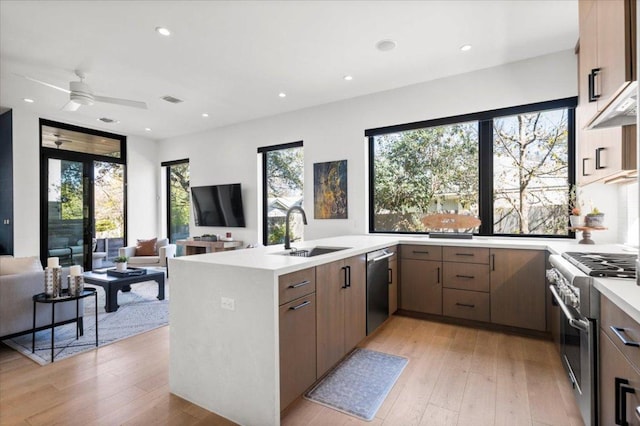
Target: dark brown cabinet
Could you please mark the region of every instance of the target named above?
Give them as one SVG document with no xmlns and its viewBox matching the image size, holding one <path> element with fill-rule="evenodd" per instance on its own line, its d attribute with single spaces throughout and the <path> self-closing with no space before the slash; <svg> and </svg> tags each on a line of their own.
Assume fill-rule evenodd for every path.
<svg viewBox="0 0 640 426">
<path fill-rule="evenodd" d="M 447 316 L 486 322 L 490 322 L 490 273 L 489 268 L 490 250 L 486 248 L 462 247 L 443 247 L 443 314 Z"/>
<path fill-rule="evenodd" d="M 408 245 L 401 247 L 400 274 L 400 308 L 404 310 L 442 315 L 442 246 L 420 246 Z"/>
<path fill-rule="evenodd" d="M 314 292 L 280 306 L 279 311 L 280 335 L 280 406 L 282 411 L 310 386 L 316 381 L 316 297 Z"/>
<path fill-rule="evenodd" d="M 600 364 L 601 368 L 600 381 L 600 425 L 640 425 L 640 421 L 636 415 L 636 409 L 640 407 L 640 375 L 631 365 L 605 332 L 600 330 Z"/>
<path fill-rule="evenodd" d="M 504 249 L 491 249 L 490 271 L 491 295 L 490 301 L 491 307 L 491 323 L 541 331 L 546 331 L 545 278 L 545 252 L 536 250 Z"/>
<path fill-rule="evenodd" d="M 316 266 L 317 308 L 317 319 L 316 323 L 317 337 L 317 377 L 321 377 L 326 372 L 366 336 L 366 269 L 365 254 L 338 261 Z"/>
<path fill-rule="evenodd" d="M 280 406 L 282 411 L 316 381 L 316 307 L 315 268 L 309 268 L 279 277 L 279 298 L 280 302 L 279 315 L 280 379 Z"/>
<path fill-rule="evenodd" d="M 398 295 L 399 291 L 398 278 L 398 262 L 397 257 L 398 247 L 394 246 L 389 248 L 388 247 L 388 251 L 395 254 L 389 258 L 389 315 L 393 314 L 397 311 L 398 307 Z"/>
</svg>

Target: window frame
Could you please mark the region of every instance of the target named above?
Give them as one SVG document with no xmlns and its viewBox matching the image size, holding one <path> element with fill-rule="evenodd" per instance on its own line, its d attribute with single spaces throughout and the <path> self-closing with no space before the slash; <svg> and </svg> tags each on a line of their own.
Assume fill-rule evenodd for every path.
<svg viewBox="0 0 640 426">
<path fill-rule="evenodd" d="M 262 170 L 262 238 L 264 246 L 268 246 L 268 219 L 267 215 L 268 211 L 268 203 L 267 166 L 267 157 L 268 153 L 275 151 L 293 148 L 303 148 L 303 140 L 299 141 L 263 147 L 259 147 L 257 150 L 258 154 L 261 154 L 262 166 L 261 164 Z"/>
<path fill-rule="evenodd" d="M 394 231 L 378 231 L 374 229 L 375 221 L 374 199 L 375 187 L 375 155 L 374 137 L 386 134 L 454 124 L 473 121 L 478 121 L 478 171 L 479 181 L 478 189 L 479 217 L 482 222 L 476 235 L 485 236 L 544 238 L 575 238 L 575 232 L 570 230 L 567 235 L 527 234 L 511 234 L 493 233 L 494 210 L 493 199 L 493 120 L 502 117 L 535 112 L 541 112 L 549 110 L 567 109 L 568 177 L 568 188 L 575 186 L 575 112 L 578 97 L 568 97 L 559 99 L 460 115 L 365 130 L 365 136 L 368 141 L 368 183 L 369 187 L 368 202 L 368 232 L 372 234 L 405 234 L 428 235 L 428 232 Z"/>
<path fill-rule="evenodd" d="M 184 159 L 161 162 L 161 167 L 165 167 L 165 182 L 166 204 L 165 208 L 166 218 L 166 233 L 170 243 L 175 243 L 175 241 L 171 241 L 172 236 L 171 231 L 171 184 L 170 180 L 171 172 L 171 167 L 185 164 L 189 165 L 189 158 Z M 190 218 L 192 214 L 190 210 Z"/>
</svg>

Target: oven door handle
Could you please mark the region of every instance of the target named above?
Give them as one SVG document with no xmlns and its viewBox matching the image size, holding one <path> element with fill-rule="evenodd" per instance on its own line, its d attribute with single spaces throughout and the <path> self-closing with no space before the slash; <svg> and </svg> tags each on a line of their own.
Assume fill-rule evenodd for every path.
<svg viewBox="0 0 640 426">
<path fill-rule="evenodd" d="M 566 304 L 562 300 L 559 295 L 554 285 L 550 285 L 549 288 L 554 298 L 563 312 L 567 319 L 570 326 L 584 332 L 589 332 L 589 325 L 588 321 L 576 318 L 570 311 Z"/>
</svg>

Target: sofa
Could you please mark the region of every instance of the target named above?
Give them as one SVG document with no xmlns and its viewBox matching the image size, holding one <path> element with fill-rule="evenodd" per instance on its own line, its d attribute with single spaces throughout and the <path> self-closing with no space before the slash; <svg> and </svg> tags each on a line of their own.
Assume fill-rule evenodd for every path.
<svg viewBox="0 0 640 426">
<path fill-rule="evenodd" d="M 127 262 L 129 267 L 167 267 L 167 259 L 175 257 L 176 251 L 176 244 L 170 244 L 167 238 L 160 239 L 152 238 L 153 239 L 137 240 L 137 246 L 127 246 L 119 248 L 119 256 L 128 258 Z"/>
<path fill-rule="evenodd" d="M 44 271 L 40 261 L 37 257 L 26 257 L 16 258 L 9 256 L 2 256 L 0 260 L 0 340 L 10 337 L 31 332 L 33 324 L 33 305 L 32 296 L 44 292 Z M 61 324 L 76 320 L 76 303 L 57 303 L 55 307 L 55 314 L 56 324 Z M 48 328 L 51 323 L 51 304 L 40 304 L 37 309 L 36 328 Z M 69 268 L 62 268 L 62 284 L 66 288 Z M 81 320 L 84 308 L 83 300 L 80 300 L 79 310 Z"/>
</svg>

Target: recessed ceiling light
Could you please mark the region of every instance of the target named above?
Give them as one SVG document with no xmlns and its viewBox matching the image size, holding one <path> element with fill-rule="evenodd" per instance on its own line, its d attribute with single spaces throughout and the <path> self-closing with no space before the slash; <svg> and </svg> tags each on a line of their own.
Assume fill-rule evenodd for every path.
<svg viewBox="0 0 640 426">
<path fill-rule="evenodd" d="M 209 117 L 209 114 L 207 113 L 202 113 L 202 117 Z"/>
<path fill-rule="evenodd" d="M 171 35 L 171 31 L 168 29 L 164 27 L 157 27 L 156 26 L 155 31 L 164 36 L 169 36 Z"/>
<path fill-rule="evenodd" d="M 394 40 L 388 39 L 387 39 L 379 41 L 376 45 L 377 49 L 381 51 L 390 51 L 394 49 L 397 45 L 397 44 Z"/>
<path fill-rule="evenodd" d="M 345 75 L 343 78 L 345 79 L 343 80 L 349 81 L 353 80 L 353 76 L 349 75 Z"/>
<path fill-rule="evenodd" d="M 147 126 L 144 130 L 147 132 L 150 132 L 152 129 L 148 127 Z"/>
<path fill-rule="evenodd" d="M 23 101 L 27 103 L 34 103 L 34 100 L 29 98 L 23 98 Z"/>
<path fill-rule="evenodd" d="M 465 51 L 469 51 L 472 47 L 471 45 L 467 44 L 460 46 L 460 50 L 464 52 Z"/>
<path fill-rule="evenodd" d="M 281 92 L 277 95 L 281 98 L 285 98 L 287 96 L 286 93 L 282 92 Z"/>
</svg>

